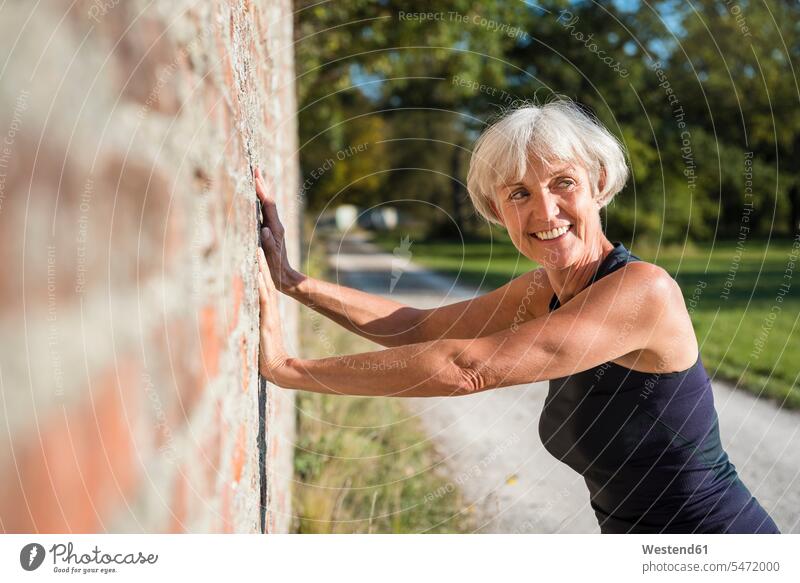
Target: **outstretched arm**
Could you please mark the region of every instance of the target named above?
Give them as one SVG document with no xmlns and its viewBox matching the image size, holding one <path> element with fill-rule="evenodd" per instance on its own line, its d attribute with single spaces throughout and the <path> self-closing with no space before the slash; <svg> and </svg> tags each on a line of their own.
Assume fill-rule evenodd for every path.
<svg viewBox="0 0 800 583">
<path fill-rule="evenodd" d="M 422 330 L 420 325 L 423 317 L 423 310 L 412 307 L 384 297 L 322 280 L 307 277 L 296 287 L 287 293 L 293 298 L 350 331 L 383 346 L 400 346 L 417 342 L 422 339 Z"/>
<path fill-rule="evenodd" d="M 384 346 L 398 346 L 419 341 L 420 328 L 419 324 L 423 311 L 383 297 L 310 277 L 292 268 L 287 257 L 283 226 L 279 218 L 275 201 L 268 188 L 260 171 L 256 168 L 254 176 L 257 196 L 262 206 L 264 225 L 260 234 L 261 243 L 269 268 L 269 274 L 275 289 L 291 297 L 352 332 Z"/>
<path fill-rule="evenodd" d="M 539 269 L 522 275 L 496 290 L 471 299 L 431 309 L 418 309 L 381 296 L 309 277 L 295 270 L 290 266 L 286 253 L 283 227 L 279 219 L 275 202 L 266 185 L 260 171 L 255 170 L 256 192 L 262 206 L 265 224 L 260 236 L 269 268 L 270 276 L 275 288 L 335 322 L 348 330 L 383 346 L 394 347 L 444 338 L 472 338 L 490 334 L 523 322 L 533 317 L 531 307 L 538 303 L 537 294 L 553 294 L 543 270 Z"/>
<path fill-rule="evenodd" d="M 334 394 L 417 397 L 465 395 L 484 390 L 562 377 L 594 367 L 639 349 L 647 348 L 656 336 L 668 326 L 668 307 L 683 301 L 676 283 L 666 273 L 646 264 L 633 263 L 596 282 L 559 309 L 545 316 L 527 321 L 514 330 L 509 329 L 483 337 L 471 339 L 442 339 L 374 352 L 314 360 L 287 358 L 279 366 L 261 373 L 278 386 Z"/>
</svg>

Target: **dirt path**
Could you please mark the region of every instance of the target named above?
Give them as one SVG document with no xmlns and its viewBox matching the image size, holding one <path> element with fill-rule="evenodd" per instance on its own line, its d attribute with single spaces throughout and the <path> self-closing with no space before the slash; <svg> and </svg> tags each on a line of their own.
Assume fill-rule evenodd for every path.
<svg viewBox="0 0 800 583">
<path fill-rule="evenodd" d="M 544 449 L 538 434 L 538 422 L 548 383 L 532 383 L 458 398 L 407 399 L 406 403 L 418 414 L 451 473 L 451 479 L 477 507 L 484 521 L 484 532 L 599 533 L 583 478 L 556 460 Z M 800 533 L 800 414 L 779 409 L 774 405 L 712 378 L 716 405 L 719 414 L 723 444 L 746 485 L 773 517 L 783 532 Z M 415 265 L 401 254 L 386 253 L 363 238 L 352 236 L 329 244 L 329 262 L 339 283 L 392 298 L 405 304 L 427 308 L 456 302 L 479 294 L 478 290 L 455 284 L 453 280 Z"/>
</svg>

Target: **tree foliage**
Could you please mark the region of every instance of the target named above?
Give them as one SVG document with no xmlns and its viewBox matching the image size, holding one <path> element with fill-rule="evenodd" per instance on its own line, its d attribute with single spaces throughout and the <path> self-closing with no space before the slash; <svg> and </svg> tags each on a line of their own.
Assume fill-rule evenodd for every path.
<svg viewBox="0 0 800 583">
<path fill-rule="evenodd" d="M 343 201 L 367 206 L 397 199 L 412 199 L 426 203 L 412 206 L 427 220 L 468 230 L 477 227 L 464 185 L 471 146 L 487 122 L 522 100 L 545 99 L 554 92 L 578 100 L 625 143 L 633 178 L 607 211 L 608 228 L 620 236 L 634 234 L 664 241 L 738 236 L 746 206 L 752 202 L 750 234 L 791 235 L 800 223 L 800 170 L 792 163 L 800 145 L 800 123 L 798 71 L 800 4 L 787 2 L 693 0 L 689 2 L 485 1 L 414 2 L 354 0 L 346 2 L 297 1 L 295 30 L 303 180 L 330 159 L 337 160 L 332 169 L 307 182 L 308 207 L 316 211 Z M 357 144 L 368 144 L 363 151 L 342 157 L 340 153 Z"/>
</svg>

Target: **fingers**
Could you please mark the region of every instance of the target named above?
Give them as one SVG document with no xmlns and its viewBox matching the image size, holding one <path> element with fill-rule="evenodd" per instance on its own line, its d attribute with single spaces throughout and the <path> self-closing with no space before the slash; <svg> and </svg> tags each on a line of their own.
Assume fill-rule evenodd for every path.
<svg viewBox="0 0 800 583">
<path fill-rule="evenodd" d="M 271 252 L 274 244 L 274 240 L 271 229 L 268 227 L 263 227 L 261 230 L 261 238 L 262 246 L 270 250 Z"/>
<path fill-rule="evenodd" d="M 259 269 L 259 274 L 264 278 L 266 289 L 268 293 L 273 293 L 277 291 L 273 282 L 272 277 L 263 247 L 259 247 L 257 253 L 257 257 Z"/>
<path fill-rule="evenodd" d="M 274 266 L 279 259 L 278 251 L 276 248 L 275 241 L 272 235 L 271 231 L 267 226 L 261 229 L 261 246 L 260 248 L 263 253 L 268 254 L 270 259 L 273 263 Z"/>
<path fill-rule="evenodd" d="M 267 283 L 270 282 L 268 267 L 264 254 L 263 249 L 259 248 L 257 255 L 259 269 L 257 275 L 257 280 L 262 326 L 265 321 L 270 305 L 270 285 Z"/>
<path fill-rule="evenodd" d="M 284 252 L 283 247 L 283 241 L 276 238 L 269 227 L 263 227 L 261 231 L 261 246 L 268 255 L 269 259 L 269 264 L 273 266 L 276 270 L 280 271 L 280 267 L 285 260 L 282 256 Z"/>
<path fill-rule="evenodd" d="M 259 270 L 259 274 L 265 277 L 269 274 L 269 269 L 264 250 L 263 248 L 259 247 L 257 251 L 257 259 Z"/>
<path fill-rule="evenodd" d="M 265 182 L 260 170 L 258 167 L 255 171 L 255 177 L 256 193 L 261 203 L 265 222 L 274 232 L 279 232 L 282 228 L 278 214 L 276 204 L 274 199 L 269 193 Z"/>
<path fill-rule="evenodd" d="M 254 175 L 254 180 L 256 189 L 256 193 L 259 199 L 262 203 L 266 203 L 269 197 L 268 196 L 266 188 L 260 169 L 256 168 Z"/>
<path fill-rule="evenodd" d="M 265 279 L 263 273 L 259 272 L 257 277 L 259 294 L 259 302 L 261 310 L 261 316 L 263 319 L 266 315 L 266 311 L 268 308 L 268 291 Z"/>
</svg>

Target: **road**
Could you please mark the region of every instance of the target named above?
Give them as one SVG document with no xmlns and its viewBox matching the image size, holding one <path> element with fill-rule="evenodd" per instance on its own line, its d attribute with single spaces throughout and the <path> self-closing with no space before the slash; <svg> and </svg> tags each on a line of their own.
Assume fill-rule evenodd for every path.
<svg viewBox="0 0 800 583">
<path fill-rule="evenodd" d="M 582 477 L 554 458 L 545 450 L 538 435 L 538 421 L 547 391 L 547 382 L 541 382 L 494 390 L 457 398 L 414 398 L 405 400 L 413 412 L 418 415 L 450 473 L 452 483 L 460 486 L 463 493 L 476 506 L 482 532 L 521 533 L 595 533 L 599 531 Z M 719 416 L 723 444 L 746 485 L 775 520 L 782 532 L 800 533 L 800 413 L 785 410 L 714 378 L 714 370 L 708 370 Z M 455 282 L 451 279 L 416 265 L 401 250 L 396 254 L 384 252 L 363 236 L 351 235 L 328 243 L 329 264 L 338 283 L 388 297 L 413 307 L 428 308 L 460 301 L 485 292 Z"/>
</svg>

